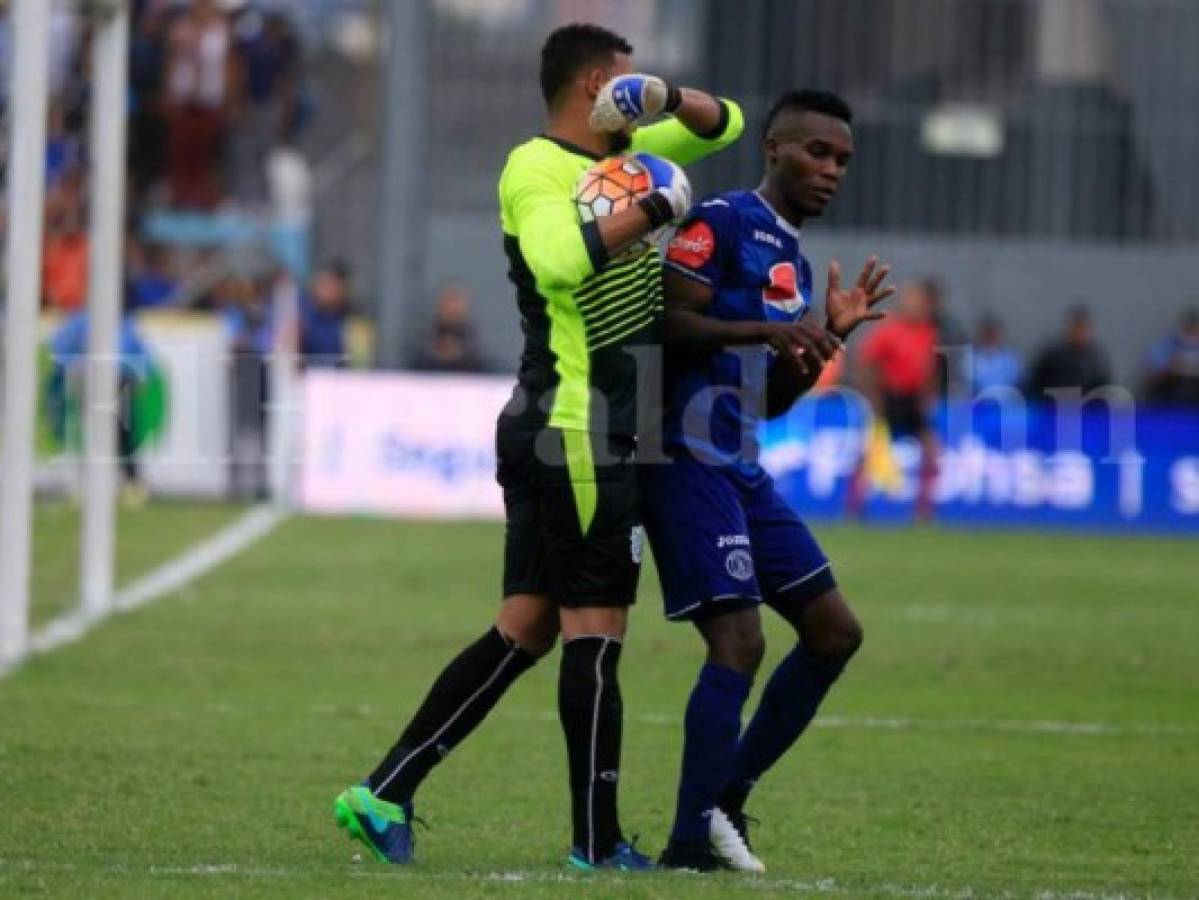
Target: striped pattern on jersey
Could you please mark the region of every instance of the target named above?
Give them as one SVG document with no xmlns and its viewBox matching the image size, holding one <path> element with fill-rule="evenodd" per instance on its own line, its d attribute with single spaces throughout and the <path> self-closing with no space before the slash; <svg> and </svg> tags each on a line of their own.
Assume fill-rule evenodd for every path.
<svg viewBox="0 0 1199 900">
<path fill-rule="evenodd" d="M 654 246 L 637 256 L 616 260 L 586 280 L 574 293 L 574 300 L 585 325 L 588 350 L 593 351 L 617 343 L 650 325 L 662 311 L 661 257 L 658 248 Z"/>
</svg>

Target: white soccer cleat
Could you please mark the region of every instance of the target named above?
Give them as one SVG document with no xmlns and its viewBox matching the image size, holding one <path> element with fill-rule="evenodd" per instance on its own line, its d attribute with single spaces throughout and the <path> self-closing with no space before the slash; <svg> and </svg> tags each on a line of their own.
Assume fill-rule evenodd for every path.
<svg viewBox="0 0 1199 900">
<path fill-rule="evenodd" d="M 763 862 L 753 854 L 745 840 L 725 813 L 717 807 L 711 811 L 709 819 L 709 832 L 711 844 L 716 854 L 733 870 L 747 872 L 764 873 L 766 868 Z"/>
</svg>

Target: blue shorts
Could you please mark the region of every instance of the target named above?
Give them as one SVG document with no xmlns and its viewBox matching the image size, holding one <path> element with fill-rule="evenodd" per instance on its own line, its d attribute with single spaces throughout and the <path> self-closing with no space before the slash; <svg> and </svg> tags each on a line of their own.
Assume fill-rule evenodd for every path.
<svg viewBox="0 0 1199 900">
<path fill-rule="evenodd" d="M 781 601 L 805 603 L 836 587 L 828 558 L 798 515 L 779 495 L 769 475 L 749 481 L 731 468 L 708 465 L 684 454 L 669 464 L 640 466 L 644 522 L 658 568 L 667 618 L 685 620 L 700 618 L 720 610 Z"/>
</svg>

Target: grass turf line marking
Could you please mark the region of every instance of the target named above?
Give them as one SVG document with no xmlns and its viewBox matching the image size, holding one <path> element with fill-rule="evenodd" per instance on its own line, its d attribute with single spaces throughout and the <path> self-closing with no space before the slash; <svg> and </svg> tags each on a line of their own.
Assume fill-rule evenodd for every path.
<svg viewBox="0 0 1199 900">
<path fill-rule="evenodd" d="M 122 613 L 136 609 L 177 590 L 237 555 L 275 528 L 288 514 L 274 506 L 260 506 L 248 511 L 239 519 L 175 559 L 137 579 L 116 594 L 113 607 Z"/>
<path fill-rule="evenodd" d="M 1132 900 L 1147 895 L 1074 889 L 1057 890 L 1034 888 L 1017 892 L 961 886 L 884 883 L 864 884 L 840 884 L 835 878 L 795 879 L 721 873 L 702 883 L 716 883 L 731 888 L 829 896 L 878 896 L 940 900 L 969 900 L 986 897 L 1030 897 L 1039 900 Z M 620 885 L 661 884 L 662 880 L 695 884 L 697 876 L 663 871 L 632 876 L 604 873 L 583 874 L 534 870 L 458 871 L 430 872 L 411 868 L 354 864 L 346 874 L 357 880 L 388 880 L 394 882 L 453 882 L 521 885 L 540 884 L 567 884 L 599 888 Z M 112 877 L 131 876 L 257 879 L 262 880 L 292 879 L 305 875 L 333 874 L 340 866 L 294 868 L 278 866 L 245 866 L 234 863 L 138 866 L 119 863 L 103 864 L 93 867 L 66 862 L 0 859 L 0 873 L 95 875 Z"/>
<path fill-rule="evenodd" d="M 272 530 L 286 517 L 286 513 L 272 506 L 261 506 L 249 510 L 237 520 L 168 562 L 138 578 L 116 593 L 113 599 L 113 613 L 132 611 L 176 591 L 237 555 Z M 107 618 L 77 612 L 57 619 L 38 631 L 31 637 L 28 658 L 33 655 L 47 653 L 79 640 Z M 0 677 L 19 666 L 23 660 L 18 661 L 0 670 Z"/>
<path fill-rule="evenodd" d="M 965 732 L 974 731 L 1090 737 L 1097 736 L 1187 736 L 1199 734 L 1199 727 L 1164 723 L 1133 723 L 1125 725 L 1100 722 L 1079 722 L 1048 720 L 1002 720 L 978 718 L 936 719 L 905 717 L 860 717 L 818 716 L 813 722 L 813 727 L 830 729 L 912 731 L 920 730 Z M 682 723 L 681 712 L 672 716 L 659 713 L 626 714 L 625 720 L 645 725 L 677 727 Z M 500 715 L 525 720 L 558 721 L 557 713 L 547 711 L 524 713 L 505 711 Z"/>
<path fill-rule="evenodd" d="M 1157 722 L 1116 723 L 1055 720 L 1017 720 L 974 718 L 934 719 L 910 717 L 868 716 L 818 716 L 813 722 L 813 727 L 832 730 L 982 732 L 1011 733 L 1074 737 L 1186 737 L 1199 735 L 1199 725 Z M 111 709 L 155 710 L 183 714 L 183 708 L 170 704 L 149 704 L 135 700 L 90 696 L 79 700 L 83 705 Z M 225 717 L 251 717 L 259 714 L 253 706 L 222 701 L 188 708 L 187 715 L 209 715 Z M 315 716 L 370 718 L 381 715 L 381 711 L 370 705 L 340 706 L 333 704 L 314 704 L 306 711 Z M 682 712 L 674 716 L 658 713 L 626 714 L 626 721 L 651 726 L 676 727 L 681 724 Z M 559 715 L 552 710 L 532 711 L 500 710 L 494 716 L 520 721 L 559 722 Z"/>
</svg>

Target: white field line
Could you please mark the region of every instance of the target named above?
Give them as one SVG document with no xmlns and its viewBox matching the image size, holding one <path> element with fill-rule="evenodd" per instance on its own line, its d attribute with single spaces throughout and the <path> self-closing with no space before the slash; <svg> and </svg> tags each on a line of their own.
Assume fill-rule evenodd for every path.
<svg viewBox="0 0 1199 900">
<path fill-rule="evenodd" d="M 1113 627 L 1156 628 L 1171 626 L 1193 630 L 1199 626 L 1199 610 L 1188 608 L 1147 609 L 1139 608 L 1100 609 L 1089 612 L 1084 620 L 1062 613 L 1024 606 L 981 604 L 964 607 L 943 603 L 912 603 L 871 612 L 871 618 L 876 621 L 887 620 L 936 625 L 967 625 L 988 629 L 1012 627 L 1042 627 L 1049 626 L 1106 628 Z"/>
<path fill-rule="evenodd" d="M 117 592 L 114 598 L 113 612 L 127 612 L 141 607 L 174 592 L 227 561 L 267 534 L 285 518 L 286 513 L 274 507 L 262 506 L 250 510 L 234 522 L 180 555 L 132 582 Z M 30 640 L 30 655 L 47 653 L 79 640 L 107 618 L 75 613 L 57 619 L 35 633 Z M 6 673 L 0 669 L 0 678 Z"/>
<path fill-rule="evenodd" d="M 983 898 L 1031 898 L 1035 900 L 1129 900 L 1146 895 L 1088 890 L 1020 889 L 982 889 L 973 887 L 892 883 L 842 884 L 834 878 L 795 879 L 723 874 L 716 876 L 689 876 L 674 872 L 655 875 L 580 874 L 564 872 L 517 870 L 500 870 L 487 872 L 431 871 L 414 868 L 390 868 L 368 863 L 353 867 L 346 875 L 356 880 L 387 880 L 398 886 L 405 882 L 477 884 L 546 885 L 570 885 L 577 894 L 587 894 L 590 886 L 597 894 L 610 895 L 612 886 L 661 886 L 660 876 L 677 883 L 695 878 L 697 885 L 716 879 L 725 892 L 762 891 L 830 896 L 916 898 L 935 900 L 979 900 Z M 246 866 L 233 863 L 211 863 L 190 865 L 140 866 L 116 863 L 93 866 L 36 860 L 11 860 L 0 858 L 0 873 L 37 875 L 60 874 L 130 877 L 143 876 L 170 878 L 188 877 L 272 880 L 293 879 L 329 873 L 329 867 Z"/>
<path fill-rule="evenodd" d="M 912 717 L 862 717 L 818 716 L 813 722 L 813 727 L 838 730 L 992 732 L 1088 737 L 1103 736 L 1189 736 L 1199 734 L 1199 727 L 1182 724 L 1145 722 L 1123 724 L 1099 722 L 1047 720 L 1015 720 L 976 718 L 935 719 Z M 626 714 L 626 721 L 652 726 L 681 727 L 683 714 L 681 709 L 677 714 L 646 713 Z M 503 717 L 557 722 L 558 714 L 549 710 L 532 713 L 505 711 Z"/>
<path fill-rule="evenodd" d="M 118 592 L 114 600 L 115 609 L 122 612 L 136 609 L 175 591 L 234 557 L 275 528 L 286 516 L 285 512 L 275 506 L 262 506 L 250 510 L 239 519 L 175 559 L 137 579 Z"/>
<path fill-rule="evenodd" d="M 1134 736 L 1143 737 L 1187 737 L 1199 735 L 1199 725 L 1158 722 L 1140 722 L 1118 723 L 1056 720 L 1023 720 L 976 718 L 956 718 L 940 719 L 887 716 L 817 716 L 812 727 L 834 730 L 966 732 L 1012 733 L 1053 736 L 1082 737 Z M 345 706 L 322 703 L 309 706 L 306 712 L 317 717 L 348 717 L 352 718 L 403 717 L 405 709 L 380 709 L 368 704 Z M 140 700 L 99 696 L 90 696 L 79 701 L 88 706 L 109 709 L 136 709 L 147 712 L 166 712 L 184 714 L 184 707 L 171 704 L 148 704 Z M 249 705 L 220 701 L 186 707 L 187 716 L 206 715 L 234 718 L 259 716 L 259 710 Z M 681 727 L 683 712 L 681 708 L 677 714 L 651 713 L 626 713 L 625 722 L 658 727 Z M 520 721 L 559 722 L 558 712 L 551 710 L 529 711 L 507 710 L 501 708 L 493 714 L 497 718 Z"/>
</svg>

